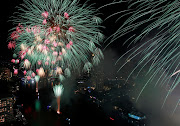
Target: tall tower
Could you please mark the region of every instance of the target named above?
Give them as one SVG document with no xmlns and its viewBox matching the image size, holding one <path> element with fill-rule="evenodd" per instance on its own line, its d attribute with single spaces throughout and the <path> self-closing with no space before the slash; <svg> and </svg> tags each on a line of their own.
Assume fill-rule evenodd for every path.
<svg viewBox="0 0 180 126">
<path fill-rule="evenodd" d="M 98 66 L 94 67 L 92 71 L 91 82 L 92 86 L 94 86 L 97 91 L 102 91 L 104 87 L 104 77 L 105 77 L 103 69 L 103 65 L 101 62 Z"/>
</svg>

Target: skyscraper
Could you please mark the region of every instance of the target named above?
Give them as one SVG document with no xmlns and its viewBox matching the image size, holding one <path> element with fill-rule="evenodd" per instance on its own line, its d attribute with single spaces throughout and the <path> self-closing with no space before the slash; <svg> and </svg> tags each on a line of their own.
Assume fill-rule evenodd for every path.
<svg viewBox="0 0 180 126">
<path fill-rule="evenodd" d="M 102 91 L 104 87 L 104 80 L 105 74 L 104 76 L 103 66 L 101 62 L 100 65 L 94 68 L 93 68 L 92 72 L 91 81 L 92 86 L 94 86 L 97 91 Z"/>
</svg>

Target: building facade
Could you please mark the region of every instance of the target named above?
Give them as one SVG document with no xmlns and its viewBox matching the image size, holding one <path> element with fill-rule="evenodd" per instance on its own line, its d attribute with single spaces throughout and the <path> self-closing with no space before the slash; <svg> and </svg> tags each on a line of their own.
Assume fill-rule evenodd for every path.
<svg viewBox="0 0 180 126">
<path fill-rule="evenodd" d="M 10 122 L 14 120 L 15 120 L 13 112 L 13 106 L 15 102 L 15 98 L 13 97 L 4 97 L 6 98 L 1 98 L 0 101 L 0 124 L 2 124 L 6 122 Z"/>
</svg>

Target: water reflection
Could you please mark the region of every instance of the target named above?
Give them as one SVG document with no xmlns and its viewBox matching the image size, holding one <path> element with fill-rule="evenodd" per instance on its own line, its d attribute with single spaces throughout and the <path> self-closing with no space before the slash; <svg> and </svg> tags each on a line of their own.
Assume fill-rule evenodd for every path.
<svg viewBox="0 0 180 126">
<path fill-rule="evenodd" d="M 36 126 L 51 126 L 62 125 L 64 126 L 68 125 L 67 120 L 66 122 L 65 117 L 62 116 L 64 115 L 58 115 L 55 110 L 56 110 L 57 104 L 52 104 L 56 99 L 54 95 L 52 87 L 53 87 L 54 83 L 52 82 L 48 82 L 46 78 L 45 81 L 41 80 L 39 81 L 38 86 L 38 91 L 37 89 L 37 85 L 36 83 L 32 83 L 32 81 L 30 81 L 27 83 L 21 83 L 19 97 L 19 102 L 24 104 L 23 111 L 26 118 L 29 123 L 29 125 Z"/>
</svg>

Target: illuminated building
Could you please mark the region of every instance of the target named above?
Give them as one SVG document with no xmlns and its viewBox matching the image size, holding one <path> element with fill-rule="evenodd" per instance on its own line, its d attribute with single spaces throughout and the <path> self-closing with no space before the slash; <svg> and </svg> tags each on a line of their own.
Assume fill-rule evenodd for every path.
<svg viewBox="0 0 180 126">
<path fill-rule="evenodd" d="M 4 97 L 6 98 L 1 98 L 0 101 L 0 125 L 6 122 L 10 122 L 15 120 L 13 113 L 13 105 L 15 101 L 15 98 L 13 97 Z"/>
<path fill-rule="evenodd" d="M 5 67 L 3 67 L 2 69 L 1 67 L 0 79 L 10 81 L 12 76 L 12 72 L 10 71 L 11 70 Z"/>
</svg>

